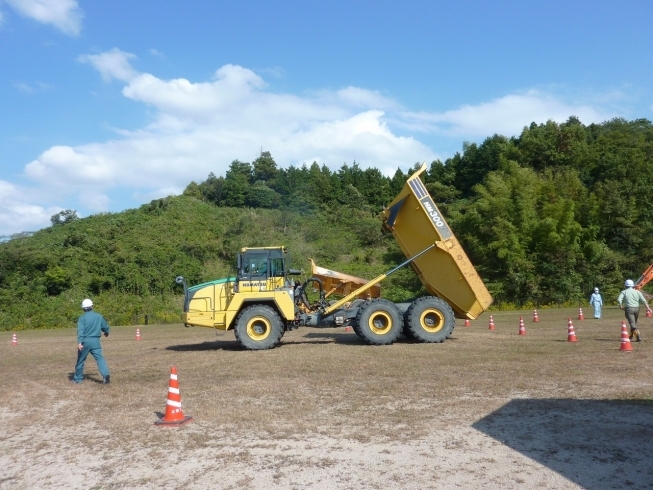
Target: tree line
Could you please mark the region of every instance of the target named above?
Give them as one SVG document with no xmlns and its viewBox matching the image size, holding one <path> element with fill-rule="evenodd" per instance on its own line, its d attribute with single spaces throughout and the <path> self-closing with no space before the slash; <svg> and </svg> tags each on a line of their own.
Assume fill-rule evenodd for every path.
<svg viewBox="0 0 653 490">
<path fill-rule="evenodd" d="M 146 314 L 153 321 L 178 321 L 181 308 L 179 287 L 173 277 L 183 273 L 192 284 L 232 274 L 237 251 L 243 246 L 288 245 L 295 268 L 306 268 L 309 256 L 327 267 L 363 277 L 375 277 L 404 259 L 392 237 L 381 233 L 379 211 L 393 199 L 418 165 L 387 177 L 377 169 L 345 164 L 335 171 L 317 163 L 279 168 L 270 152 L 263 152 L 252 163 L 233 161 L 223 177 L 210 174 L 204 182 L 190 182 L 181 196 L 164 198 L 121 213 L 101 213 L 80 220 L 72 209 L 52 216 L 52 226 L 31 234 L 20 234 L 0 244 L 0 329 L 71 326 L 79 312 L 79 300 L 91 295 L 114 324 L 142 323 Z M 626 277 L 635 279 L 653 259 L 653 247 L 649 240 L 653 226 L 650 191 L 653 187 L 653 127 L 650 121 L 616 119 L 599 124 L 584 125 L 575 116 L 562 123 L 532 124 L 515 137 L 492 135 L 479 144 L 465 143 L 461 151 L 445 161 L 432 161 L 422 179 L 499 305 L 575 304 L 598 285 L 608 301 L 615 297 Z M 383 295 L 396 302 L 420 294 L 422 286 L 408 268 L 383 281 Z"/>
</svg>

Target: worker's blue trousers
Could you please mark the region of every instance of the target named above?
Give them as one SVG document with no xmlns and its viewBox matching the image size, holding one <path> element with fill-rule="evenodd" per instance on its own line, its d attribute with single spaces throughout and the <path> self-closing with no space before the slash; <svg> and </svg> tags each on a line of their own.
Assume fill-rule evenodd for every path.
<svg viewBox="0 0 653 490">
<path fill-rule="evenodd" d="M 601 314 L 602 308 L 600 304 L 596 303 L 594 303 L 594 317 L 595 319 L 599 319 L 601 318 Z"/>
<path fill-rule="evenodd" d="M 80 383 L 83 381 L 83 372 L 86 359 L 89 353 L 94 357 L 97 363 L 99 371 L 103 378 L 109 375 L 109 370 L 106 362 L 103 356 L 100 341 L 100 339 L 95 337 L 85 337 L 83 340 L 83 346 L 82 350 L 79 350 L 75 370 L 75 374 L 73 378 L 73 382 Z"/>
</svg>

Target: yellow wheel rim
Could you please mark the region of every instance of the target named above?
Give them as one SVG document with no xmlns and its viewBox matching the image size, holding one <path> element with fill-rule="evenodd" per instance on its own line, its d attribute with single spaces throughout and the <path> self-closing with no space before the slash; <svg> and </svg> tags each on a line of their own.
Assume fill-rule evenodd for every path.
<svg viewBox="0 0 653 490">
<path fill-rule="evenodd" d="M 266 339 L 270 335 L 271 331 L 271 325 L 270 321 L 266 318 L 261 316 L 256 316 L 249 320 L 247 324 L 247 335 L 252 339 L 256 341 L 261 341 Z"/>
<path fill-rule="evenodd" d="M 444 327 L 445 321 L 443 314 L 439 310 L 435 309 L 425 309 L 420 316 L 420 324 L 423 329 L 427 332 L 431 333 L 435 333 L 439 331 Z"/>
<path fill-rule="evenodd" d="M 374 334 L 381 335 L 388 333 L 392 329 L 393 323 L 391 316 L 387 313 L 382 311 L 378 311 L 373 313 L 370 317 L 368 321 L 368 325 L 370 329 Z"/>
</svg>

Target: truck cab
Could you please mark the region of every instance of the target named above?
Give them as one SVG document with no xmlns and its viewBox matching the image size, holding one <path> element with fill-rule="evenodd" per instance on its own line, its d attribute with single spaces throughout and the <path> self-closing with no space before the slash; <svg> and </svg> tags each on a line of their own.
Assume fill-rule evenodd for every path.
<svg viewBox="0 0 653 490">
<path fill-rule="evenodd" d="M 287 275 L 300 273 L 287 268 L 288 258 L 285 247 L 257 247 L 255 248 L 243 248 L 237 256 L 237 267 L 236 276 L 215 280 L 188 288 L 183 277 L 179 276 L 176 281 L 183 285 L 185 293 L 184 309 L 182 320 L 186 326 L 199 326 L 225 330 L 234 330 L 237 340 L 245 347 L 251 349 L 269 348 L 277 344 L 289 324 L 295 320 L 294 288 Z"/>
<path fill-rule="evenodd" d="M 287 253 L 284 247 L 263 247 L 259 248 L 243 248 L 238 255 L 237 278 L 236 289 L 239 293 L 268 291 L 283 287 L 286 283 L 287 279 L 286 270 L 286 259 Z"/>
</svg>

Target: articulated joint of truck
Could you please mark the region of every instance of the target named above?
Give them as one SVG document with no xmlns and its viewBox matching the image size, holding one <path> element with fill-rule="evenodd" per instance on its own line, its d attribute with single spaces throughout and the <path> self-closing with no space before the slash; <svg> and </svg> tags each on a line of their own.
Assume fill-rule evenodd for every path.
<svg viewBox="0 0 653 490">
<path fill-rule="evenodd" d="M 328 316 L 359 295 L 377 284 L 389 276 L 427 252 L 437 246 L 438 242 L 436 242 L 428 247 L 384 274 L 382 274 L 338 301 L 323 310 L 323 315 Z"/>
</svg>

